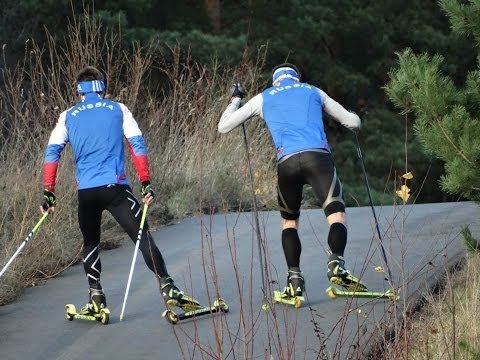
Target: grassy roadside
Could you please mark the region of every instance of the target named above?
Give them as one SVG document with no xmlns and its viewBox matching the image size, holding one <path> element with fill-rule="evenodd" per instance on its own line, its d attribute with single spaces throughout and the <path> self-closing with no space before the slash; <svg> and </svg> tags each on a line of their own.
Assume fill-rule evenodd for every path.
<svg viewBox="0 0 480 360">
<path fill-rule="evenodd" d="M 417 309 L 405 318 L 401 330 L 394 341 L 379 351 L 372 354 L 371 359 L 397 359 L 428 360 L 440 359 L 457 360 L 471 360 L 480 359 L 480 333 L 478 327 L 480 319 L 479 311 L 480 271 L 480 252 L 468 253 L 462 264 L 455 272 L 446 274 L 438 292 L 433 292 L 423 298 L 423 302 Z"/>
</svg>

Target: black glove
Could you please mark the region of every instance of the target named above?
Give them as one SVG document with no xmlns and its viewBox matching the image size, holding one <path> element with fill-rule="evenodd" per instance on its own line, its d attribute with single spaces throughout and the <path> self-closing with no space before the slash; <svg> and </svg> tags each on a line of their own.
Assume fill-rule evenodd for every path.
<svg viewBox="0 0 480 360">
<path fill-rule="evenodd" d="M 231 97 L 239 97 L 241 100 L 246 95 L 246 91 L 238 80 L 234 80 L 234 82 L 231 88 Z"/>
<path fill-rule="evenodd" d="M 142 182 L 141 192 L 143 197 L 150 193 L 152 198 L 154 198 L 155 195 L 154 194 L 153 188 L 149 180 Z"/>
<path fill-rule="evenodd" d="M 49 209 L 47 208 L 54 207 L 56 204 L 56 198 L 53 192 L 49 191 L 46 189 L 44 189 L 43 195 L 44 203 L 43 201 L 42 207 L 45 211 Z"/>
</svg>

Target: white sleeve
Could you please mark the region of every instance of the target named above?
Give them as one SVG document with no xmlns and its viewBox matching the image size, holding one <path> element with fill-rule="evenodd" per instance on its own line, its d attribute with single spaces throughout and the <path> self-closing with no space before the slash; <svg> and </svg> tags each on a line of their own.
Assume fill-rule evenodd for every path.
<svg viewBox="0 0 480 360">
<path fill-rule="evenodd" d="M 360 129 L 361 125 L 361 121 L 358 115 L 345 109 L 344 107 L 334 100 L 328 96 L 325 92 L 318 88 L 318 90 L 322 99 L 323 109 L 337 121 L 346 127 L 352 130 Z"/>
<path fill-rule="evenodd" d="M 231 102 L 226 109 L 222 115 L 218 125 L 218 131 L 221 133 L 226 133 L 243 123 L 250 118 L 256 115 L 260 116 L 264 115 L 262 114 L 263 100 L 261 93 L 251 99 L 239 108 L 241 103 L 241 99 L 237 97 L 233 98 Z"/>
<path fill-rule="evenodd" d="M 68 134 L 66 126 L 66 111 L 65 111 L 60 114 L 60 115 L 54 128 L 51 133 L 48 144 L 51 145 L 60 145 L 64 146 L 68 141 Z"/>
<path fill-rule="evenodd" d="M 127 106 L 122 103 L 118 103 L 122 111 L 123 115 L 123 128 L 124 134 L 127 139 L 136 136 L 142 135 L 142 133 L 138 125 L 131 112 L 127 107 Z"/>
</svg>

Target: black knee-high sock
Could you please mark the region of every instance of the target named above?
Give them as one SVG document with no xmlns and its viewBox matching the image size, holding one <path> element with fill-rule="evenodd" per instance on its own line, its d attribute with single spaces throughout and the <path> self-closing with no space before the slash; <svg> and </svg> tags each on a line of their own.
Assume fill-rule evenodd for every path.
<svg viewBox="0 0 480 360">
<path fill-rule="evenodd" d="M 347 242 L 347 228 L 341 223 L 333 223 L 330 227 L 328 238 L 328 244 L 333 255 L 343 256 L 344 252 Z"/>
<path fill-rule="evenodd" d="M 282 231 L 282 244 L 287 264 L 289 270 L 300 271 L 300 257 L 302 248 L 301 247 L 301 243 L 298 234 L 297 229 L 293 228 L 287 228 Z"/>
</svg>

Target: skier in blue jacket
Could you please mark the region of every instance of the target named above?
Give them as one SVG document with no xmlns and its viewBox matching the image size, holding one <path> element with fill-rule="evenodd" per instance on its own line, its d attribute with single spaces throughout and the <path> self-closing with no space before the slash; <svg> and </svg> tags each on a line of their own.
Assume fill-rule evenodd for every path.
<svg viewBox="0 0 480 360">
<path fill-rule="evenodd" d="M 130 110 L 123 104 L 104 98 L 105 88 L 102 72 L 93 67 L 86 67 L 77 75 L 77 93 L 81 99 L 78 103 L 61 113 L 51 135 L 46 149 L 43 168 L 44 182 L 44 200 L 40 211 L 54 212 L 56 203 L 55 190 L 57 170 L 61 154 L 66 144 L 70 142 L 75 162 L 78 193 L 78 219 L 84 242 L 82 259 L 89 286 L 89 301 L 81 312 L 85 314 L 96 313 L 106 306 L 106 298 L 100 283 L 101 267 L 99 249 L 102 211 L 108 210 L 135 243 L 142 216 L 142 210 L 130 187 L 125 171 L 124 138 L 126 138 L 129 150 L 141 184 L 142 202 L 150 205 L 154 200 L 154 192 L 151 184 L 147 152 L 143 136 Z M 176 287 L 166 268 L 164 260 L 149 231 L 146 221 L 139 247 L 148 268 L 158 277 L 163 296 L 167 304 L 182 307 L 199 305 L 197 301 L 186 295 Z"/>
<path fill-rule="evenodd" d="M 348 111 L 319 88 L 307 83 L 300 82 L 300 74 L 297 68 L 292 64 L 285 63 L 274 67 L 272 77 L 272 86 L 252 98 L 242 106 L 242 102 L 245 92 L 239 82 L 234 83 L 231 102 L 222 115 L 218 127 L 219 132 L 226 133 L 255 116 L 259 116 L 264 120 L 276 146 L 277 162 L 278 203 L 282 220 L 282 244 L 288 269 L 287 285 L 284 294 L 289 297 L 302 296 L 305 284 L 300 267 L 301 244 L 298 232 L 301 202 L 304 184 L 310 184 L 323 209 L 329 226 L 328 243 L 331 252 L 327 266 L 327 276 L 331 282 L 342 286 L 349 290 L 366 291 L 366 286 L 345 267 L 344 252 L 347 242 L 346 216 L 341 184 L 331 154 L 322 119 L 323 110 L 344 126 L 353 130 L 359 129 L 361 125 L 360 118 L 354 113 Z"/>
</svg>

